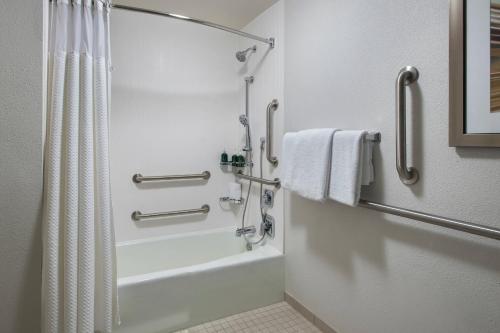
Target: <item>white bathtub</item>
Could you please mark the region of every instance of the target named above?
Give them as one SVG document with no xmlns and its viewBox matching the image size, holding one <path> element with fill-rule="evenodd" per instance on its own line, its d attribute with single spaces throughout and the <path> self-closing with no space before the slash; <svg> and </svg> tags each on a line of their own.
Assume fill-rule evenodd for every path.
<svg viewBox="0 0 500 333">
<path fill-rule="evenodd" d="M 250 252 L 246 251 L 244 239 L 234 237 L 234 229 L 172 236 L 150 240 L 119 243 L 117 247 L 119 301 L 122 324 L 116 331 L 123 333 L 149 333 L 170 332 L 259 307 L 282 301 L 284 293 L 284 259 L 282 254 L 270 245 L 256 247 Z"/>
</svg>

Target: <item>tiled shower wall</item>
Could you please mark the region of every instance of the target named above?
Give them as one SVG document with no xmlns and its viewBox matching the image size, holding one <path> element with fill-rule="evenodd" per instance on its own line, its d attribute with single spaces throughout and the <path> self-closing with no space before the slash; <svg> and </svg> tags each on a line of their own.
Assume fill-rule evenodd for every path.
<svg viewBox="0 0 500 333">
<path fill-rule="evenodd" d="M 237 227 L 241 224 L 242 207 L 219 202 L 219 197 L 225 195 L 228 182 L 235 180 L 234 175 L 219 168 L 219 156 L 225 148 L 230 153 L 242 151 L 244 133 L 238 119 L 239 115 L 244 113 L 244 76 L 255 75 L 255 82 L 250 88 L 252 130 L 255 162 L 254 175 L 258 174 L 259 138 L 265 135 L 265 109 L 271 98 L 277 98 L 283 103 L 283 4 L 279 3 L 262 14 L 246 27 L 247 31 L 265 36 L 275 36 L 279 44 L 273 51 L 268 51 L 267 45 L 211 28 L 155 16 L 116 10 L 111 21 L 111 31 L 113 66 L 111 132 L 111 162 L 114 214 L 117 240 L 122 241 L 226 227 Z M 204 203 L 212 206 L 208 216 L 191 216 L 153 221 L 133 222 L 130 217 L 132 211 L 157 212 L 201 207 Z M 200 173 L 205 170 L 211 171 L 212 177 L 208 182 L 188 182 L 160 183 L 137 185 L 132 182 L 132 174 L 150 175 Z M 278 249 L 283 249 L 283 190 L 279 190 L 272 213 L 277 219 L 277 237 L 273 242 Z M 258 201 L 259 197 L 258 186 L 254 186 L 250 200 L 248 218 L 251 223 L 259 223 Z M 274 149 L 279 155 L 283 121 L 283 104 L 274 116 L 276 144 Z M 235 59 L 236 50 L 258 44 L 258 52 L 252 55 L 245 65 Z M 265 177 L 277 177 L 275 173 L 265 164 Z"/>
</svg>

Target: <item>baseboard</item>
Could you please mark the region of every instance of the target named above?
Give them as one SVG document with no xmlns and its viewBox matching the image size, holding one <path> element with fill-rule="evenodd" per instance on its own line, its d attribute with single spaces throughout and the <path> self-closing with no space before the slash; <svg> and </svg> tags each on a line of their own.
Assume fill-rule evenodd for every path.
<svg viewBox="0 0 500 333">
<path fill-rule="evenodd" d="M 339 333 L 332 328 L 323 321 L 317 317 L 317 316 L 289 294 L 285 293 L 284 297 L 286 302 L 320 330 L 324 333 Z"/>
</svg>

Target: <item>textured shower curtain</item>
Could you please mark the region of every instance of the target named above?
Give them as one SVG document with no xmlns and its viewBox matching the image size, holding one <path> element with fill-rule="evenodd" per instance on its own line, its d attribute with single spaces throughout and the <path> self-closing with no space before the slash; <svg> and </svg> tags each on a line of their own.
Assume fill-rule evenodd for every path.
<svg viewBox="0 0 500 333">
<path fill-rule="evenodd" d="M 48 106 L 44 169 L 44 192 L 42 307 L 43 333 L 111 332 L 114 323 L 118 321 L 116 286 L 115 240 L 112 219 L 109 164 L 109 62 L 109 7 L 103 0 L 53 0 L 50 9 L 48 95 Z"/>
</svg>

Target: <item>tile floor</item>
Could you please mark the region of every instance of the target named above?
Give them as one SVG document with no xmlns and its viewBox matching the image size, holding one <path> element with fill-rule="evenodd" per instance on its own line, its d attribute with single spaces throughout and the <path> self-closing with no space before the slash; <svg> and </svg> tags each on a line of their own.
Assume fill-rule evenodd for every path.
<svg viewBox="0 0 500 333">
<path fill-rule="evenodd" d="M 276 304 L 250 311 L 238 314 L 177 332 L 178 333 L 322 333 L 317 328 L 294 309 L 287 302 L 282 302 Z"/>
</svg>

